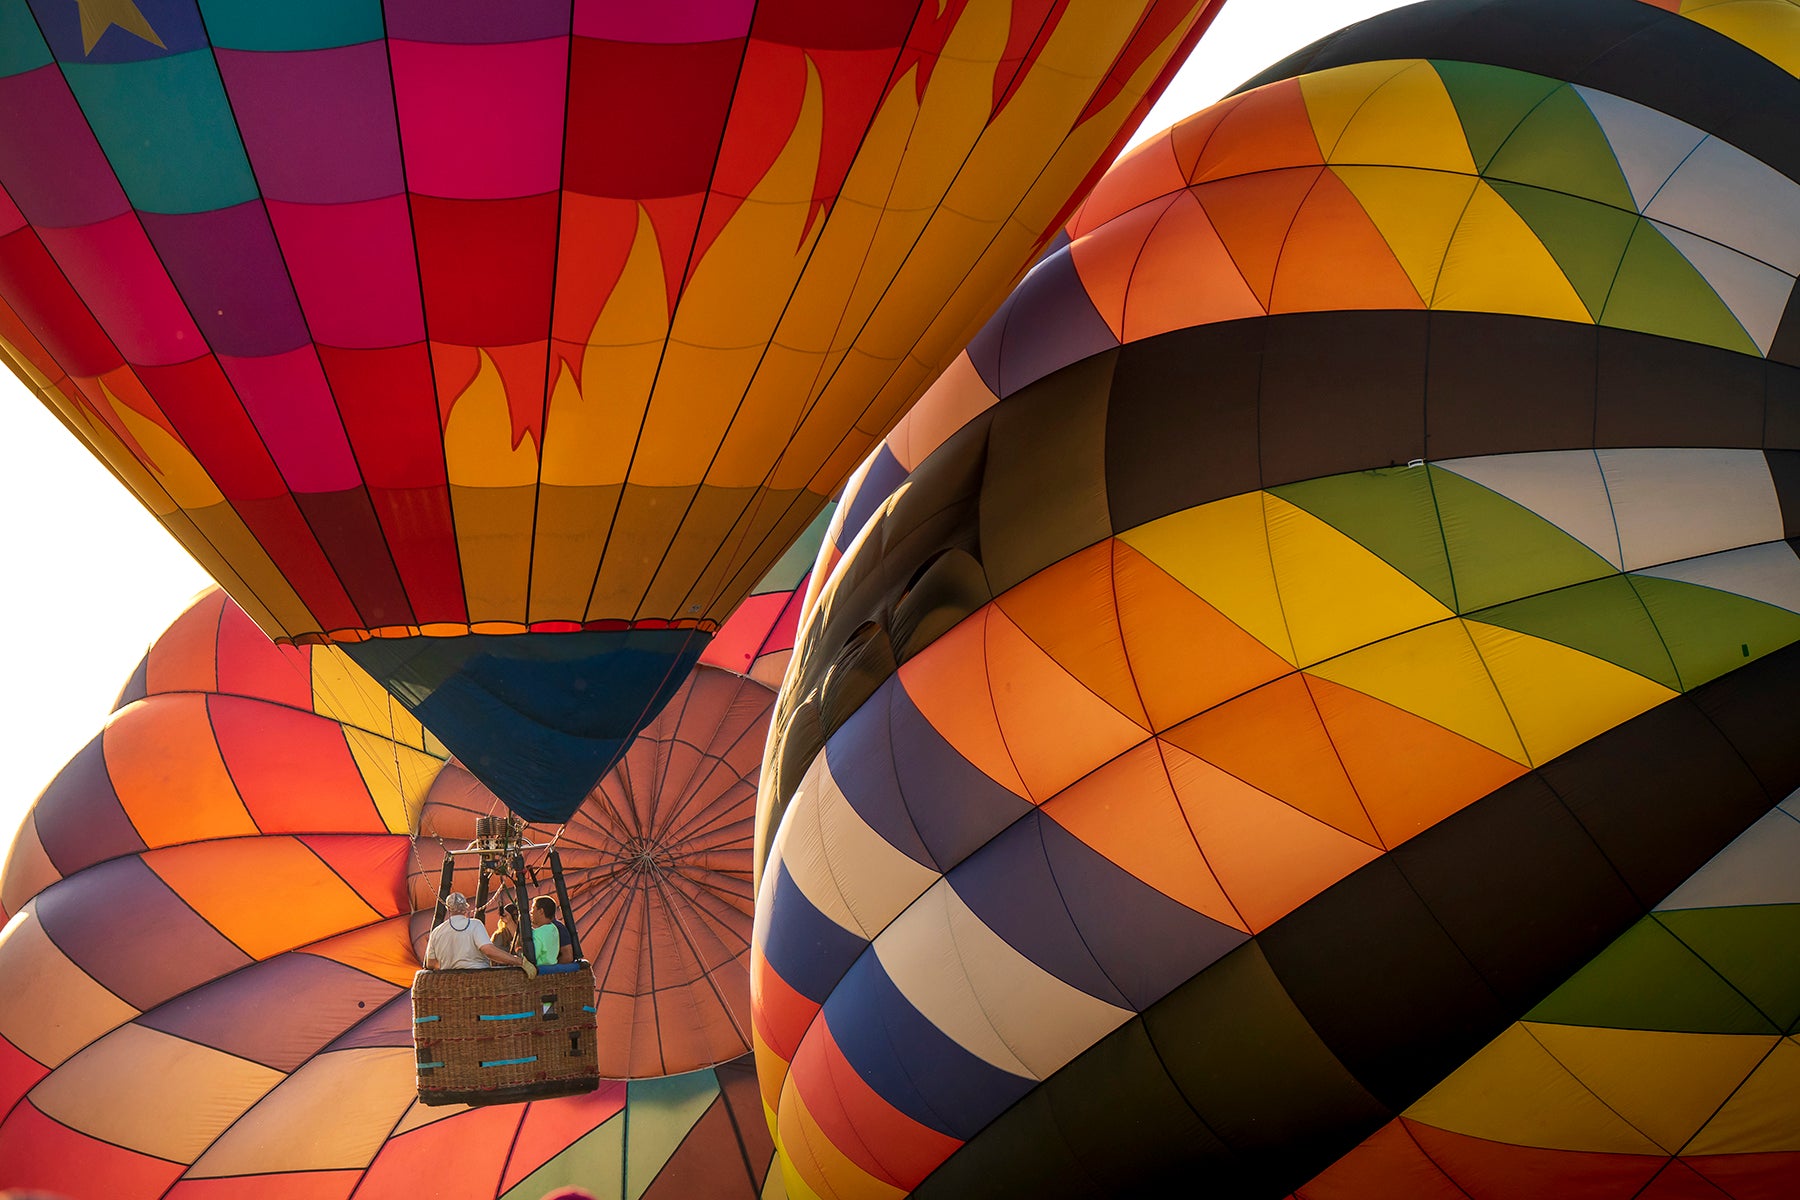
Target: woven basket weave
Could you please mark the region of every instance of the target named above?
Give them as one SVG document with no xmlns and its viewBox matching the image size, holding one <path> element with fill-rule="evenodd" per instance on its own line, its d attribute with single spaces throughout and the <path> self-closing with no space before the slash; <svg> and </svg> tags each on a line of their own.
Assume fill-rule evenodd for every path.
<svg viewBox="0 0 1800 1200">
<path fill-rule="evenodd" d="M 528 978 L 520 971 L 509 968 L 418 971 L 411 988 L 419 1101 L 427 1105 L 509 1103 L 592 1091 L 598 1087 L 594 975 L 585 962 L 572 972 Z"/>
</svg>

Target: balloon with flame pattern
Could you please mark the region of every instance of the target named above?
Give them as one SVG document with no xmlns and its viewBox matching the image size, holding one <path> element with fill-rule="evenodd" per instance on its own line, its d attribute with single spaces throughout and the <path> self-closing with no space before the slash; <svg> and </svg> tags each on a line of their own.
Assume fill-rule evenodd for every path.
<svg viewBox="0 0 1800 1200">
<path fill-rule="evenodd" d="M 1212 17 L 1210 0 L 958 0 L 942 5 L 763 0 L 625 6 L 593 0 L 324 0 L 272 12 L 251 0 L 4 0 L 0 8 L 0 355 L 276 640 L 339 642 L 522 817 L 562 819 L 681 682 L 718 624 L 821 509 L 843 477 L 985 318 L 1118 147 Z"/>
</svg>

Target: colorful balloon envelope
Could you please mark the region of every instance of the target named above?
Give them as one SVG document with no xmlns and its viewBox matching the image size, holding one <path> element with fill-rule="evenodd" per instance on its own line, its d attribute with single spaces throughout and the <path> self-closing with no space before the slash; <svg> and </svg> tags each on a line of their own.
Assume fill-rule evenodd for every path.
<svg viewBox="0 0 1800 1200">
<path fill-rule="evenodd" d="M 563 868 L 569 911 L 582 953 L 594 965 L 599 1072 L 602 1078 L 645 1078 L 688 1071 L 741 1057 L 750 1051 L 748 966 L 752 911 L 752 849 L 758 778 L 775 692 L 759 682 L 709 666 L 698 666 L 561 829 L 525 826 L 528 842 L 555 846 Z M 412 886 L 414 906 L 430 911 L 439 887 L 442 853 L 471 843 L 480 818 L 499 810 L 494 795 L 454 764 L 435 781 L 423 809 Z M 473 859 L 459 859 L 452 886 L 477 896 L 480 870 Z M 552 878 L 532 854 L 533 894 L 556 895 Z"/>
<path fill-rule="evenodd" d="M 386 694 L 329 647 L 274 647 L 238 608 L 216 592 L 202 598 L 155 644 L 102 733 L 68 765 L 29 812 L 0 879 L 0 898 L 11 917 L 0 944 L 0 1186 L 77 1198 L 201 1200 L 240 1195 L 302 1200 L 424 1194 L 461 1200 L 537 1200 L 561 1186 L 579 1185 L 598 1195 L 760 1197 L 772 1154 L 749 1059 L 661 1079 L 605 1083 L 592 1095 L 481 1109 L 418 1107 L 407 991 L 430 910 L 414 916 L 406 891 L 414 824 L 445 754 Z"/>
<path fill-rule="evenodd" d="M 561 819 L 679 684 L 719 623 L 816 515 L 843 477 L 973 332 L 1132 127 L 1211 17 L 1209 0 L 821 4 L 798 0 L 623 6 L 592 0 L 328 0 L 275 15 L 248 0 L 6 0 L 0 17 L 0 345 L 8 362 L 277 640 L 340 642 L 522 816 Z"/>
<path fill-rule="evenodd" d="M 866 512 L 803 627 L 765 764 L 752 1006 L 763 1093 L 791 1191 L 822 1196 L 1349 1195 L 1613 1195 L 1665 1171 L 1739 1197 L 1795 1187 L 1789 1080 L 1795 976 L 1771 965 L 1789 918 L 1689 920 L 1712 860 L 1749 830 L 1787 830 L 1800 772 L 1800 322 L 1789 302 L 1800 263 L 1799 81 L 1800 23 L 1771 12 L 1726 34 L 1655 4 L 1498 2 L 1418 4 L 1330 40 L 1123 158 L 918 413 L 961 416 L 870 463 L 841 509 Z M 1606 1095 L 1662 1083 L 1602 1138 L 1571 1077 Z M 1638 1161 L 1577 1164 L 1547 1190 L 1526 1186 L 1544 1155 L 1627 1149 Z M 1751 1040 L 1686 1046 L 1539 1025 L 1719 1034 Z M 1676 966 L 1681 988 L 1720 983 L 1703 1003 L 1636 995 Z M 1569 1067 L 1530 1125 L 1531 1082 L 1551 1080 L 1546 1055 Z M 1791 887 L 1745 887 L 1742 904 L 1788 904 Z M 1709 1112 L 1740 1084 L 1750 1108 Z M 1793 879 L 1792 838 L 1770 859 Z M 1440 1145 L 1461 1156 L 1428 1173 Z"/>
</svg>

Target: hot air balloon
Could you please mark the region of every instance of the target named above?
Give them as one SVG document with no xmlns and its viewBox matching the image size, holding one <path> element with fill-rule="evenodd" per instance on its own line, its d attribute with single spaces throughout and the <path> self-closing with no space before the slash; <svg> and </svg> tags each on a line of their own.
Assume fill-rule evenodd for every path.
<svg viewBox="0 0 1800 1200">
<path fill-rule="evenodd" d="M 0 341 L 7 362 L 277 640 L 338 642 L 525 819 L 561 820 L 683 679 L 718 624 L 816 515 L 849 469 L 967 338 L 1049 237 L 1212 17 L 1209 0 L 819 4 L 787 0 L 645 7 L 572 0 L 498 5 L 472 0 L 335 0 L 273 17 L 256 4 L 191 0 L 6 0 L 0 17 Z"/>
<path fill-rule="evenodd" d="M 576 944 L 593 961 L 599 1072 L 609 1078 L 643 1078 L 697 1069 L 744 1055 L 750 1050 L 747 974 L 752 885 L 751 850 L 757 779 L 774 693 L 791 651 L 800 601 L 830 518 L 827 510 L 733 612 L 668 706 L 642 730 L 619 762 L 599 781 L 581 808 L 560 828 L 524 826 L 515 839 L 530 846 L 528 877 L 560 901 L 559 913 L 574 929 Z M 453 762 L 433 783 L 417 826 L 420 838 L 411 887 L 415 906 L 424 910 L 451 887 L 481 899 L 504 881 L 483 878 L 479 834 L 497 820 L 500 800 L 459 764 Z"/>
<path fill-rule="evenodd" d="M 1361 1196 L 1421 1174 L 1327 1171 L 1361 1145 L 1438 1121 L 1430 1148 L 1498 1133 L 1466 1104 L 1520 1024 L 1603 1024 L 1597 970 L 1615 998 L 1630 989 L 1615 949 L 1679 928 L 1706 865 L 1800 788 L 1800 346 L 1789 327 L 1800 210 L 1796 25 L 1772 14 L 1741 41 L 1654 4 L 1492 2 L 1420 4 L 1351 30 L 1139 148 L 1116 165 L 1069 222 L 1070 244 L 1043 259 L 943 380 L 942 412 L 977 413 L 882 494 L 821 590 L 779 702 L 761 787 L 769 854 L 760 878 L 751 981 L 760 1081 L 791 1190 L 826 1197 L 1186 1194 Z M 1745 1042 L 1695 1077 L 1666 1062 L 1660 1080 L 1693 1090 L 1635 1107 L 1666 1140 L 1690 1117 L 1690 1145 L 1648 1140 L 1732 1197 L 1781 1194 L 1796 1180 L 1780 1102 L 1707 1125 L 1698 1108 L 1731 1071 L 1760 1097 L 1784 1080 L 1792 1014 L 1750 945 L 1708 943 L 1774 1065 L 1758 1080 Z M 1715 1032 L 1729 995 L 1653 1022 L 1614 1006 L 1620 1028 Z M 1505 1175 L 1449 1168 L 1471 1195 L 1546 1194 L 1481 1186 Z M 1510 1138 L 1516 1147 L 1615 1149 L 1567 1142 Z"/>
<path fill-rule="evenodd" d="M 602 1196 L 765 1196 L 771 1151 L 748 1059 L 662 1079 L 606 1083 L 592 1094 L 494 1108 L 426 1108 L 415 1103 L 412 1031 L 406 995 L 426 914 L 413 914 L 407 893 L 412 827 L 445 765 L 443 748 L 332 647 L 274 647 L 236 606 L 215 591 L 201 598 L 152 648 L 101 734 L 67 766 L 30 811 L 0 877 L 0 895 L 10 916 L 0 943 L 0 1189 L 43 1189 L 62 1196 L 188 1200 L 240 1195 L 315 1200 L 406 1194 L 475 1200 L 531 1200 L 576 1183 Z"/>
</svg>

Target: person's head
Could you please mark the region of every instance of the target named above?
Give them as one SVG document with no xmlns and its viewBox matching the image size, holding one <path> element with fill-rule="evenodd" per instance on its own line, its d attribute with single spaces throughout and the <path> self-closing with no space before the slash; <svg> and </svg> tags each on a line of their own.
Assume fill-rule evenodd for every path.
<svg viewBox="0 0 1800 1200">
<path fill-rule="evenodd" d="M 448 915 L 467 915 L 470 908 L 470 903 L 467 897 L 459 891 L 453 891 L 445 897 L 445 907 Z"/>
<path fill-rule="evenodd" d="M 534 925 L 551 923 L 556 920 L 558 908 L 556 900 L 548 896 L 539 896 L 532 901 L 532 916 Z"/>
<path fill-rule="evenodd" d="M 501 910 L 501 920 L 510 926 L 516 927 L 518 923 L 518 909 L 515 903 L 505 903 Z"/>
</svg>

